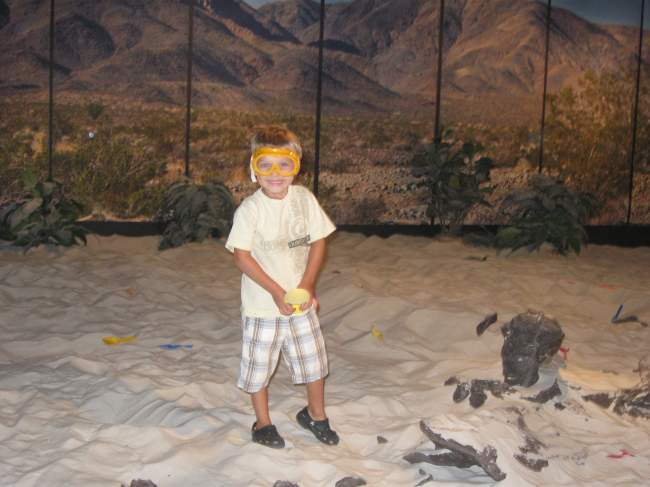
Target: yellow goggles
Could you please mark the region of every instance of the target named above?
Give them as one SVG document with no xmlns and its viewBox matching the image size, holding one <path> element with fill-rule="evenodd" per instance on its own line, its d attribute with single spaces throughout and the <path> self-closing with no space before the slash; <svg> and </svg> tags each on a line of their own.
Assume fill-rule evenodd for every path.
<svg viewBox="0 0 650 487">
<path fill-rule="evenodd" d="M 261 176 L 267 176 L 274 174 L 281 176 L 294 176 L 299 172 L 300 166 L 300 158 L 297 153 L 287 148 L 263 147 L 256 150 L 251 157 L 251 163 L 254 173 Z M 282 159 L 271 161 L 267 159 L 267 155 Z"/>
</svg>

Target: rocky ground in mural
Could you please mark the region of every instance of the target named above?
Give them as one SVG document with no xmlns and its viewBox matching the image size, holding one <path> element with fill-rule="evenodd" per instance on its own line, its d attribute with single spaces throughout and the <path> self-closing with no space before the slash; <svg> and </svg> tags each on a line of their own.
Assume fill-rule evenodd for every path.
<svg viewBox="0 0 650 487">
<path fill-rule="evenodd" d="M 403 165 L 387 168 L 367 164 L 367 169 L 362 165 L 356 171 L 344 174 L 331 172 L 325 169 L 322 174 L 320 191 L 325 205 L 337 221 L 352 224 L 362 222 L 373 223 L 426 224 L 431 220 L 427 217 L 427 203 L 429 196 L 426 188 L 417 188 L 418 180 L 412 176 L 410 167 Z M 507 194 L 514 189 L 525 187 L 531 176 L 537 173 L 537 169 L 531 161 L 523 159 L 513 167 L 503 167 L 494 169 L 491 173 L 491 181 L 488 185 L 493 189 L 487 198 L 491 206 L 476 206 L 468 213 L 465 224 L 503 224 L 507 222 L 507 217 L 500 204 Z M 650 174 L 641 173 L 635 176 L 631 222 L 647 222 L 650 213 Z M 591 224 L 619 224 L 625 222 L 628 202 L 626 196 L 622 196 L 618 199 L 604 202 L 604 208 L 601 214 L 592 219 Z"/>
<path fill-rule="evenodd" d="M 116 99 L 64 97 L 55 111 L 53 174 L 84 207 L 87 218 L 98 220 L 147 220 L 154 217 L 166 187 L 184 175 L 184 112 L 182 108 L 154 104 L 120 105 Z M 335 221 L 341 224 L 427 224 L 428 191 L 411 172 L 413 155 L 431 140 L 432 125 L 430 121 L 405 117 L 389 116 L 381 118 L 324 118 L 321 136 L 319 199 Z M 287 125 L 300 135 L 304 147 L 303 168 L 295 183 L 313 187 L 314 161 L 314 116 L 294 113 L 230 112 L 215 110 L 198 110 L 193 113 L 190 174 L 198 182 L 213 180 L 223 181 L 232 191 L 237 202 L 256 190 L 248 175 L 248 135 L 254 126 L 270 121 Z M 537 146 L 530 128 L 513 126 L 496 127 L 479 124 L 455 124 L 453 128 L 461 141 L 476 140 L 485 146 L 483 153 L 496 161 L 488 185 L 492 188 L 487 198 L 491 205 L 472 208 L 465 220 L 466 224 L 499 224 L 507 221 L 500 203 L 511 190 L 525 186 L 530 177 L 537 173 Z M 0 108 L 6 116 L 0 122 L 0 167 L 1 201 L 21 196 L 23 176 L 30 171 L 40 177 L 47 176 L 47 106 L 44 101 L 36 102 L 15 99 L 3 102 Z M 642 164 L 635 173 L 632 213 L 632 223 L 647 223 L 650 215 L 650 172 Z M 627 195 L 621 191 L 620 196 L 608 200 L 601 194 L 595 195 L 604 205 L 601 214 L 592 220 L 592 224 L 616 224 L 626 221 Z M 622 167 L 618 179 L 627 179 L 627 167 Z"/>
</svg>

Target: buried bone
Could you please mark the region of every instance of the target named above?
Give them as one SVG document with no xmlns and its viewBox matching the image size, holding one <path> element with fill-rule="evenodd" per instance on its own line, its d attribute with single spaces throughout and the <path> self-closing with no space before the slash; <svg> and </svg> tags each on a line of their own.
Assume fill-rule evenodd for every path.
<svg viewBox="0 0 650 487">
<path fill-rule="evenodd" d="M 638 385 L 632 388 L 625 389 L 612 393 L 599 393 L 584 395 L 582 396 L 584 400 L 592 402 L 603 408 L 609 408 L 613 405 L 613 411 L 620 415 L 650 419 L 650 356 L 646 356 L 639 361 L 638 372 L 640 377 L 640 381 Z"/>
<path fill-rule="evenodd" d="M 497 457 L 497 453 L 495 448 L 489 445 L 479 452 L 473 447 L 461 444 L 452 439 L 446 439 L 429 428 L 424 421 L 420 421 L 420 427 L 424 434 L 433 442 L 437 449 L 447 449 L 451 452 L 433 455 L 426 455 L 420 452 L 415 452 L 404 456 L 404 459 L 410 463 L 427 462 L 435 465 L 448 466 L 453 466 L 461 468 L 467 468 L 475 465 L 479 466 L 493 479 L 499 481 L 506 478 L 506 474 L 500 470 L 496 463 Z"/>
<path fill-rule="evenodd" d="M 457 383 L 453 396 L 454 402 L 462 402 L 469 396 L 472 407 L 477 408 L 483 405 L 488 396 L 485 391 L 489 391 L 493 396 L 499 398 L 503 398 L 503 394 L 514 392 L 514 389 L 507 384 L 497 380 L 477 379 L 471 380 L 471 383 L 459 381 L 456 377 L 448 378 L 445 384 L 450 384 Z"/>
<path fill-rule="evenodd" d="M 520 385 L 528 387 L 536 383 L 539 378 L 538 368 L 543 362 L 557 353 L 565 335 L 557 321 L 543 314 L 529 311 L 516 316 L 508 323 L 502 326 L 501 330 L 504 337 L 504 343 L 501 351 L 504 380 L 508 385 Z"/>
<path fill-rule="evenodd" d="M 547 402 L 555 397 L 560 396 L 562 393 L 559 387 L 558 383 L 556 379 L 552 385 L 546 389 L 541 391 L 537 395 L 530 397 L 524 397 L 525 400 L 542 404 Z"/>
<path fill-rule="evenodd" d="M 489 327 L 491 325 L 497 321 L 497 313 L 493 313 L 488 315 L 477 325 L 476 332 L 478 336 L 481 336 Z"/>
<path fill-rule="evenodd" d="M 357 487 L 362 486 L 367 484 L 365 480 L 361 478 L 357 477 L 345 477 L 336 482 L 335 487 Z"/>
</svg>

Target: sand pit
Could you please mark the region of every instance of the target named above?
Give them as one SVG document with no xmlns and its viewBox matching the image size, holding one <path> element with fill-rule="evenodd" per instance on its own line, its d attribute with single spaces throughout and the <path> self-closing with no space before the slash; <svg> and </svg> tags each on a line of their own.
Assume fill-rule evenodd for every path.
<svg viewBox="0 0 650 487">
<path fill-rule="evenodd" d="M 320 314 L 332 370 L 326 386 L 329 417 L 342 438 L 337 448 L 321 444 L 295 422 L 295 413 L 305 405 L 304 388 L 293 386 L 282 362 L 270 386 L 271 416 L 287 442 L 285 450 L 273 450 L 251 443 L 249 431 L 254 418 L 248 396 L 235 387 L 240 355 L 239 274 L 222 242 L 213 241 L 158 253 L 158 238 L 90 237 L 88 246 L 63 250 L 40 248 L 25 255 L 3 244 L 0 253 L 0 485 L 20 487 L 118 486 L 134 479 L 149 479 L 159 487 L 216 486 L 271 486 L 279 480 L 305 487 L 333 486 L 344 478 L 363 479 L 370 486 L 458 485 L 541 486 L 646 486 L 650 477 L 650 419 L 616 413 L 582 397 L 589 394 L 612 393 L 639 385 L 638 361 L 650 352 L 650 329 L 636 322 L 610 323 L 621 303 L 624 314 L 650 322 L 650 248 L 587 247 L 581 256 L 562 257 L 545 250 L 538 254 L 496 255 L 490 251 L 468 247 L 458 241 L 397 236 L 386 239 L 339 232 L 332 240 L 319 284 Z M 500 327 L 529 308 L 554 316 L 566 334 L 560 352 L 541 368 L 537 384 L 497 397 L 489 393 L 479 408 L 453 399 L 454 388 L 443 384 L 453 375 L 461 381 L 503 380 L 500 351 L 504 341 Z M 404 456 L 440 454 L 421 428 L 421 421 L 439 436 L 480 452 L 489 446 L 496 451 L 496 464 L 506 477 L 498 482 L 477 465 L 465 468 L 406 462 Z M 528 401 L 557 381 L 560 393 L 545 402 Z M 499 319 L 477 337 L 477 323 L 496 311 Z M 137 337 L 124 343 L 106 345 L 103 337 Z"/>
</svg>

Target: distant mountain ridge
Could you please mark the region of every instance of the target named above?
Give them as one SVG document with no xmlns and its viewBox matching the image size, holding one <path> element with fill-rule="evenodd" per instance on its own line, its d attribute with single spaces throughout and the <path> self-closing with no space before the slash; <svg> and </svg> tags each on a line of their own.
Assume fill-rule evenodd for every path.
<svg viewBox="0 0 650 487">
<path fill-rule="evenodd" d="M 199 0 L 195 15 L 194 82 L 196 103 L 251 110 L 263 103 L 276 107 L 312 110 L 315 99 L 320 3 L 313 0 L 282 0 L 254 9 L 242 0 Z M 57 90 L 132 96 L 149 101 L 182 103 L 187 60 L 187 6 L 174 0 L 61 0 L 57 1 L 55 66 Z M 358 112 L 431 110 L 434 96 L 437 43 L 438 3 L 427 0 L 353 0 L 346 3 L 326 5 L 325 25 L 324 97 L 329 109 Z M 521 100 L 539 98 L 543 73 L 545 5 L 535 1 L 507 0 L 466 0 L 448 5 L 445 11 L 443 89 L 446 100 L 489 99 L 521 106 Z M 611 69 L 633 65 L 638 29 L 593 24 L 563 9 L 553 9 L 549 78 L 551 90 L 575 81 L 587 70 Z M 0 65 L 0 93 L 9 94 L 46 89 L 49 7 L 48 0 L 0 0 Z"/>
</svg>

